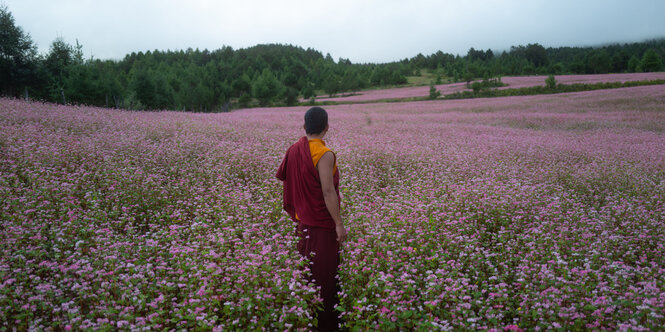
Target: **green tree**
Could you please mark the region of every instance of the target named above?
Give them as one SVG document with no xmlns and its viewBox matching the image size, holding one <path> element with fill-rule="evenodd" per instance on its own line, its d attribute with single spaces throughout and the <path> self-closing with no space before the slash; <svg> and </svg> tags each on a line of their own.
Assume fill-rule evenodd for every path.
<svg viewBox="0 0 665 332">
<path fill-rule="evenodd" d="M 280 82 L 272 72 L 272 71 L 266 68 L 262 71 L 261 75 L 257 77 L 252 86 L 252 93 L 254 97 L 258 99 L 260 106 L 268 106 L 276 98 L 281 95 L 284 88 L 283 84 Z"/>
<path fill-rule="evenodd" d="M 282 95 L 285 104 L 289 106 L 292 106 L 297 104 L 298 100 L 298 92 L 295 88 L 291 87 L 286 87 L 283 91 L 283 97 Z"/>
<path fill-rule="evenodd" d="M 647 72 L 654 72 L 661 71 L 663 67 L 662 60 L 658 53 L 653 49 L 648 49 L 644 54 L 641 61 L 641 67 L 642 71 Z"/>
<path fill-rule="evenodd" d="M 134 108 L 138 108 L 141 109 L 146 108 L 148 109 L 155 108 L 156 91 L 154 82 L 145 69 L 138 69 L 132 72 L 131 88 L 134 93 L 135 100 L 139 103 L 134 105 Z"/>
<path fill-rule="evenodd" d="M 241 76 L 233 80 L 232 84 L 232 88 L 234 92 L 234 96 L 239 97 L 243 95 L 251 95 L 252 83 L 248 73 L 243 72 Z"/>
<path fill-rule="evenodd" d="M 323 88 L 326 94 L 327 94 L 331 97 L 333 96 L 340 91 L 341 81 L 341 80 L 338 75 L 334 74 L 332 74 L 325 80 L 323 84 Z"/>
<path fill-rule="evenodd" d="M 347 70 L 341 80 L 340 85 L 340 89 L 343 91 L 349 91 L 354 92 L 358 90 L 360 86 L 360 81 L 357 74 L 351 70 Z"/>
<path fill-rule="evenodd" d="M 435 84 L 442 84 L 442 78 L 444 71 L 440 64 L 439 64 L 436 69 L 435 72 Z"/>
<path fill-rule="evenodd" d="M 472 72 L 467 70 L 466 72 L 465 70 L 462 76 L 463 76 L 463 81 L 467 82 L 466 83 L 467 88 L 471 88 L 471 82 L 473 81 L 474 77 L 474 76 Z"/>
<path fill-rule="evenodd" d="M 33 43 L 29 34 L 23 32 L 22 28 L 16 25 L 13 17 L 6 6 L 0 5 L 0 94 L 15 96 L 24 92 L 29 84 L 33 83 L 36 78 L 37 54 L 36 46 Z"/>
<path fill-rule="evenodd" d="M 626 72 L 628 66 L 628 62 L 630 58 L 628 54 L 625 50 L 623 50 L 623 49 L 613 55 L 611 61 L 612 71 L 616 73 Z"/>
<path fill-rule="evenodd" d="M 594 74 L 604 74 L 610 71 L 612 66 L 610 57 L 606 51 L 602 49 L 591 51 L 588 57 L 587 64 L 587 73 Z"/>
<path fill-rule="evenodd" d="M 476 81 L 471 84 L 471 87 L 474 93 L 478 93 L 482 91 L 485 87 L 482 82 Z"/>
<path fill-rule="evenodd" d="M 151 77 L 154 90 L 154 95 L 152 100 L 153 104 L 149 107 L 156 109 L 168 109 L 174 107 L 174 93 L 165 76 L 165 72 L 157 71 L 151 71 L 147 73 Z"/>
<path fill-rule="evenodd" d="M 554 75 L 549 75 L 547 79 L 545 81 L 547 88 L 552 89 L 556 88 L 556 83 L 557 83 Z"/>
<path fill-rule="evenodd" d="M 629 59 L 627 67 L 628 72 L 641 72 L 641 62 L 639 58 L 635 55 L 634 55 Z"/>
<path fill-rule="evenodd" d="M 65 93 L 70 103 L 93 105 L 99 105 L 102 100 L 101 92 L 97 83 L 99 82 L 99 72 L 96 71 L 94 67 L 81 64 L 77 65 L 72 64 L 64 81 Z"/>
<path fill-rule="evenodd" d="M 548 64 L 549 61 L 546 49 L 540 44 L 536 43 L 537 44 L 528 44 L 524 52 L 524 55 L 528 61 L 530 61 L 535 67 L 539 67 Z"/>
<path fill-rule="evenodd" d="M 437 90 L 434 84 L 431 84 L 429 90 L 429 94 L 428 99 L 432 100 L 436 99 L 441 96 L 441 92 Z"/>
<path fill-rule="evenodd" d="M 309 82 L 307 82 L 304 86 L 301 91 L 303 98 L 308 99 L 315 96 L 314 84 Z"/>
<path fill-rule="evenodd" d="M 252 96 L 251 93 L 247 92 L 248 93 L 243 93 L 238 99 L 237 101 L 239 106 L 242 108 L 248 107 L 250 104 L 252 100 Z"/>
<path fill-rule="evenodd" d="M 121 107 L 121 100 L 124 93 L 123 87 L 121 83 L 122 78 L 122 74 L 115 70 L 117 64 L 113 61 L 109 60 L 104 61 L 96 60 L 89 65 L 94 66 L 95 70 L 98 76 L 97 88 L 101 98 L 96 105 L 108 107 Z"/>
<path fill-rule="evenodd" d="M 73 63 L 73 48 L 60 37 L 54 40 L 50 46 L 49 52 L 44 61 L 44 65 L 49 75 L 49 92 L 50 100 L 60 102 L 64 104 L 67 103 L 67 98 L 65 94 L 65 82 L 69 74 L 69 72 Z"/>
</svg>

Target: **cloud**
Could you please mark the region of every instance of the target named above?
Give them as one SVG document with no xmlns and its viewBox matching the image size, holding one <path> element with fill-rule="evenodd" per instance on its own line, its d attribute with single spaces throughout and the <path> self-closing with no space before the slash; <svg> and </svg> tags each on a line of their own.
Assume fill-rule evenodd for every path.
<svg viewBox="0 0 665 332">
<path fill-rule="evenodd" d="M 53 1 L 39 0 L 9 0 L 6 4 L 20 26 L 30 33 L 42 52 L 46 52 L 50 43 L 59 35 L 72 44 L 76 38 L 83 44 L 85 52 L 99 58 L 119 58 L 134 51 L 198 48 L 216 49 L 226 45 L 236 48 L 247 47 L 260 43 L 286 43 L 312 48 L 357 62 L 380 62 L 395 61 L 421 53 L 428 54 L 441 50 L 445 52 L 465 54 L 469 48 L 502 50 L 514 45 L 538 42 L 546 46 L 596 45 L 608 42 L 639 41 L 646 38 L 665 37 L 665 20 L 661 19 L 659 13 L 665 12 L 665 2 L 654 0 L 622 1 L 569 1 L 519 0 L 505 1 L 480 0 L 472 1 L 441 1 L 419 0 L 407 1 L 349 0 L 327 1 L 266 1 L 260 0 L 230 1 L 194 0 L 189 1 L 125 0 L 110 1 L 72 0 Z"/>
</svg>

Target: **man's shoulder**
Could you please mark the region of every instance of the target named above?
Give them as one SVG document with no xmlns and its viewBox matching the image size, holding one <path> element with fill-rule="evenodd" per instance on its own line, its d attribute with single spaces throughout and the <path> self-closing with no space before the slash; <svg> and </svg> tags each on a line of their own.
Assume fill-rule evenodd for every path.
<svg viewBox="0 0 665 332">
<path fill-rule="evenodd" d="M 333 152 L 329 149 L 327 151 L 323 152 L 323 153 L 320 158 L 320 161 L 329 161 L 330 163 L 334 162 L 335 156 Z"/>
</svg>

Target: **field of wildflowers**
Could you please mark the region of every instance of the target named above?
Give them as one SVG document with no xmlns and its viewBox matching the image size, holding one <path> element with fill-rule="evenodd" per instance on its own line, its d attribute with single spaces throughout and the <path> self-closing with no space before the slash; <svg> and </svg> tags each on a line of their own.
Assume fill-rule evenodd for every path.
<svg viewBox="0 0 665 332">
<path fill-rule="evenodd" d="M 331 97 L 325 96 L 320 96 L 315 100 L 322 101 L 347 102 L 362 102 L 375 101 L 389 99 L 399 99 L 419 97 L 426 97 L 429 93 L 429 86 L 419 86 L 417 87 L 411 87 L 384 89 L 361 91 L 355 94 Z M 665 79 L 665 72 L 657 72 L 653 73 L 633 73 L 611 74 L 569 75 L 556 75 L 557 83 L 564 84 L 589 84 L 609 82 L 643 81 Z M 537 75 L 530 76 L 502 77 L 502 82 L 508 85 L 498 89 L 511 89 L 538 86 L 544 86 L 547 76 Z M 451 94 L 468 90 L 465 82 L 457 83 L 436 85 L 436 89 L 443 95 Z"/>
<path fill-rule="evenodd" d="M 442 330 L 457 329 L 518 330 L 574 329 L 649 330 L 665 326 L 665 93 L 662 85 L 552 95 L 482 99 L 328 106 L 331 128 L 325 142 L 338 154 L 344 217 L 350 236 L 342 251 L 340 312 L 347 327 L 362 329 Z M 302 116 L 307 107 L 250 109 L 224 114 L 192 114 L 173 112 L 134 112 L 87 107 L 64 106 L 0 99 L 0 329 L 186 329 L 244 330 L 248 329 L 307 330 L 319 301 L 314 287 L 303 282 L 304 263 L 295 250 L 294 225 L 281 210 L 281 184 L 273 175 L 287 147 L 302 135 Z"/>
</svg>

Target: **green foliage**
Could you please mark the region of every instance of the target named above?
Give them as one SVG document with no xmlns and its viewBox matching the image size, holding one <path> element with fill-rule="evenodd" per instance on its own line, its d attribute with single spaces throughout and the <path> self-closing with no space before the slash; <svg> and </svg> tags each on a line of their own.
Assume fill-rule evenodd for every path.
<svg viewBox="0 0 665 332">
<path fill-rule="evenodd" d="M 545 81 L 547 88 L 552 89 L 556 88 L 556 85 L 557 83 L 554 75 L 549 75 L 547 79 Z"/>
<path fill-rule="evenodd" d="M 628 54 L 625 50 L 620 50 L 613 55 L 611 61 L 612 72 L 619 73 L 624 72 L 626 71 L 628 67 L 628 63 L 630 58 Z"/>
<path fill-rule="evenodd" d="M 313 84 L 305 84 L 301 91 L 303 98 L 308 99 L 312 97 L 315 97 L 315 93 Z"/>
<path fill-rule="evenodd" d="M 482 83 L 478 81 L 471 83 L 471 89 L 472 89 L 474 93 L 476 93 L 480 92 L 483 88 Z"/>
<path fill-rule="evenodd" d="M 340 89 L 343 91 L 348 91 L 353 92 L 359 90 L 362 84 L 361 85 L 361 80 L 358 74 L 347 71 L 342 78 L 340 84 Z"/>
<path fill-rule="evenodd" d="M 491 49 L 486 50 L 488 51 L 476 50 L 472 47 L 473 48 L 470 48 L 467 54 L 467 59 L 471 60 L 472 61 L 482 61 L 491 60 L 494 56 L 494 55 Z"/>
<path fill-rule="evenodd" d="M 635 55 L 633 55 L 629 60 L 627 66 L 627 70 L 630 72 L 641 72 L 641 64 L 639 58 Z"/>
<path fill-rule="evenodd" d="M 327 94 L 331 97 L 338 93 L 340 90 L 341 86 L 341 82 L 340 78 L 336 75 L 332 74 L 334 75 L 330 75 L 328 79 L 323 83 L 323 88 L 326 94 Z"/>
<path fill-rule="evenodd" d="M 572 84 L 570 85 L 558 84 L 553 88 L 546 86 L 538 86 L 510 89 L 497 90 L 481 89 L 477 91 L 466 91 L 445 95 L 443 99 L 466 99 L 473 98 L 496 97 L 519 96 L 559 93 L 589 91 L 603 89 L 610 89 L 649 85 L 658 85 L 665 84 L 665 80 L 640 81 L 615 82 L 588 84 Z"/>
<path fill-rule="evenodd" d="M 473 82 L 470 86 L 474 93 L 478 93 L 482 91 L 487 90 L 491 88 L 501 87 L 507 85 L 502 82 L 500 78 L 486 78 L 485 80 Z"/>
<path fill-rule="evenodd" d="M 266 68 L 262 73 L 254 82 L 252 86 L 252 92 L 254 97 L 258 99 L 260 106 L 267 106 L 271 104 L 277 97 L 281 95 L 283 90 L 285 89 L 284 85 L 280 82 L 270 70 Z"/>
<path fill-rule="evenodd" d="M 401 85 L 407 83 L 406 75 L 409 71 L 402 66 L 397 64 L 387 64 L 382 66 L 374 65 L 374 68 L 371 73 L 370 80 L 371 84 L 376 86 L 395 85 Z"/>
<path fill-rule="evenodd" d="M 604 50 L 598 50 L 600 51 L 590 53 L 587 59 L 587 63 L 588 73 L 597 74 L 602 74 L 609 73 L 612 67 L 611 59 L 608 53 Z"/>
<path fill-rule="evenodd" d="M 436 70 L 435 73 L 436 78 L 435 80 L 435 84 L 442 84 L 443 71 L 444 71 L 442 67 L 439 65 Z"/>
<path fill-rule="evenodd" d="M 428 56 L 420 54 L 408 60 L 409 64 L 416 68 L 428 68 L 432 69 L 442 66 L 445 70 L 447 76 L 453 77 L 455 81 L 466 81 L 471 89 L 471 79 L 485 77 L 488 71 L 490 76 L 500 75 L 567 74 L 585 74 L 619 72 L 641 72 L 641 60 L 647 49 L 653 49 L 662 59 L 665 55 L 665 39 L 661 39 L 629 44 L 614 44 L 596 48 L 588 47 L 570 47 L 546 48 L 539 44 L 520 45 L 511 47 L 509 51 L 494 55 L 487 55 L 491 50 L 486 51 L 470 49 L 465 58 L 439 52 Z"/>
<path fill-rule="evenodd" d="M 292 106 L 297 104 L 298 102 L 298 93 L 294 88 L 290 87 L 285 87 L 284 90 L 283 96 L 284 102 L 287 106 Z"/>
<path fill-rule="evenodd" d="M 61 38 L 58 38 L 53 41 L 50 47 L 49 52 L 43 64 L 48 74 L 49 84 L 48 94 L 52 100 L 61 102 L 64 104 L 68 102 L 65 94 L 65 82 L 66 78 L 69 74 L 70 69 L 74 65 L 73 60 L 73 48 Z"/>
<path fill-rule="evenodd" d="M 549 67 L 548 72 L 552 73 L 553 74 L 560 74 L 564 73 L 564 68 L 565 68 L 563 64 L 559 62 L 555 63 L 551 63 Z"/>
<path fill-rule="evenodd" d="M 153 99 L 155 98 L 156 91 L 154 83 L 145 70 L 138 70 L 132 73 L 131 86 L 132 89 L 135 93 L 136 100 L 142 105 L 152 105 L 155 103 Z"/>
<path fill-rule="evenodd" d="M 645 52 L 642 58 L 641 65 L 641 69 L 645 72 L 654 72 L 661 71 L 663 67 L 661 56 L 658 55 L 654 49 L 650 49 Z"/>
<path fill-rule="evenodd" d="M 429 90 L 429 94 L 428 99 L 432 100 L 436 99 L 441 96 L 441 92 L 436 89 L 435 85 L 431 84 Z"/>
<path fill-rule="evenodd" d="M 250 93 L 243 93 L 238 99 L 238 103 L 241 108 L 248 107 L 249 107 L 250 103 L 251 103 L 252 97 Z"/>
<path fill-rule="evenodd" d="M 463 75 L 463 80 L 465 81 L 468 88 L 471 88 L 471 82 L 472 82 L 474 78 L 473 74 L 469 71 L 465 71 Z"/>
<path fill-rule="evenodd" d="M 33 43 L 29 34 L 25 33 L 21 27 L 16 25 L 13 17 L 6 6 L 0 4 L 0 90 L 0 94 L 13 96 L 17 96 L 37 79 L 36 64 L 37 66 L 37 48 Z"/>
<path fill-rule="evenodd" d="M 524 53 L 525 58 L 529 61 L 536 67 L 545 66 L 549 61 L 546 49 L 540 44 L 536 43 L 537 44 L 530 44 L 525 48 Z"/>
</svg>

